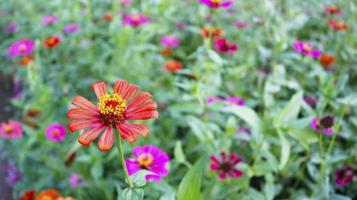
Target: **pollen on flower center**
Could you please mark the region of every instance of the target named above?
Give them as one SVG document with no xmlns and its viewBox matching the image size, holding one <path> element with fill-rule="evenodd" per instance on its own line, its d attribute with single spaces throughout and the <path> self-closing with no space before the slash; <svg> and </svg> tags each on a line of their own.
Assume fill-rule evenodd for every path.
<svg viewBox="0 0 357 200">
<path fill-rule="evenodd" d="M 13 127 L 10 125 L 6 124 L 4 127 L 4 129 L 5 133 L 10 134 L 13 132 Z"/>
<path fill-rule="evenodd" d="M 26 45 L 22 44 L 19 46 L 19 51 L 21 52 L 25 52 L 27 48 Z"/>
<path fill-rule="evenodd" d="M 218 4 L 222 1 L 220 0 L 211 0 L 212 3 L 216 3 Z"/>
<path fill-rule="evenodd" d="M 138 164 L 142 167 L 145 168 L 149 166 L 153 163 L 153 156 L 151 154 L 147 153 L 143 154 L 141 154 L 137 159 Z"/>
<path fill-rule="evenodd" d="M 308 52 L 312 51 L 312 46 L 307 44 L 304 44 L 303 47 L 304 50 Z"/>
<path fill-rule="evenodd" d="M 124 112 L 126 109 L 126 103 L 124 99 L 118 94 L 116 94 L 116 93 L 112 95 L 108 94 L 103 95 L 98 103 L 99 109 L 100 114 L 103 121 L 106 125 L 115 125 L 123 122 L 124 118 L 123 116 Z"/>
</svg>

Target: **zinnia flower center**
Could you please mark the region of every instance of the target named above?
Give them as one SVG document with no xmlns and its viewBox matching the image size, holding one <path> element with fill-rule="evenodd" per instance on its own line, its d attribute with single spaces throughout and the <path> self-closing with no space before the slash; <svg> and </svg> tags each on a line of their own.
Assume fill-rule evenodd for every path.
<svg viewBox="0 0 357 200">
<path fill-rule="evenodd" d="M 303 44 L 303 50 L 307 51 L 308 52 L 312 51 L 312 46 L 307 44 Z"/>
<path fill-rule="evenodd" d="M 60 135 L 60 131 L 57 129 L 55 130 L 54 130 L 52 134 L 53 134 L 54 137 L 56 137 Z"/>
<path fill-rule="evenodd" d="M 10 134 L 13 132 L 13 127 L 10 125 L 6 124 L 4 127 L 4 129 L 5 133 Z"/>
<path fill-rule="evenodd" d="M 101 97 L 99 103 L 98 101 L 99 110 L 102 119 L 105 125 L 110 126 L 114 126 L 124 121 L 124 113 L 126 109 L 126 103 L 124 99 L 118 94 L 117 95 L 116 93 L 111 96 L 110 94 L 106 94 Z"/>
<path fill-rule="evenodd" d="M 223 172 L 227 172 L 231 171 L 232 167 L 232 164 L 228 162 L 224 162 L 220 164 L 220 168 Z"/>
<path fill-rule="evenodd" d="M 142 167 L 145 168 L 151 165 L 153 161 L 153 156 L 151 154 L 147 153 L 143 154 L 141 154 L 137 159 L 138 164 Z"/>
<path fill-rule="evenodd" d="M 219 4 L 221 1 L 222 0 L 211 0 L 212 3 Z"/>
<path fill-rule="evenodd" d="M 26 51 L 27 47 L 25 44 L 20 44 L 22 45 L 18 45 L 20 46 L 18 47 L 20 52 L 22 53 Z"/>
</svg>

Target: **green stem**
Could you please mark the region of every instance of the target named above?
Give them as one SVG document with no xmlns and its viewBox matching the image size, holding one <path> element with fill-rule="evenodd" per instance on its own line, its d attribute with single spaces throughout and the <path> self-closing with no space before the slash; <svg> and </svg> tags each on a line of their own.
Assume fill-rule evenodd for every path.
<svg viewBox="0 0 357 200">
<path fill-rule="evenodd" d="M 123 153 L 122 148 L 121 142 L 121 138 L 120 134 L 117 134 L 116 139 L 117 146 L 118 150 L 118 157 L 124 169 L 125 173 L 125 177 L 128 183 L 130 188 L 134 188 L 134 186 L 132 182 L 128 173 L 128 172 L 125 162 Z"/>
<path fill-rule="evenodd" d="M 332 140 L 329 145 L 327 153 L 327 157 L 331 152 L 333 147 L 336 139 L 337 134 L 338 135 L 340 127 L 341 127 L 343 117 L 346 111 L 346 107 L 345 106 L 341 112 L 340 119 L 341 120 L 339 124 L 336 127 L 334 131 L 333 137 Z"/>
</svg>

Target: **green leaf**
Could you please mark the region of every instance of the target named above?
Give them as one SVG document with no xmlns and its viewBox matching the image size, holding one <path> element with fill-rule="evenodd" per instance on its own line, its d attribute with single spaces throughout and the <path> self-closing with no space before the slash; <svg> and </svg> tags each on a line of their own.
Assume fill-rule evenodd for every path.
<svg viewBox="0 0 357 200">
<path fill-rule="evenodd" d="M 206 157 L 205 157 L 196 162 L 196 163 L 186 174 L 180 184 L 177 195 L 177 199 L 180 200 L 199 200 L 201 195 L 200 193 L 201 181 L 203 173 L 204 168 L 206 167 L 205 163 L 206 159 Z"/>
<path fill-rule="evenodd" d="M 151 174 L 153 173 L 147 170 L 141 170 L 137 172 L 131 176 L 132 181 L 136 187 L 141 187 L 145 186 L 147 182 L 145 176 L 149 174 Z"/>
<path fill-rule="evenodd" d="M 143 200 L 144 196 L 144 190 L 139 188 L 128 188 L 124 189 L 118 197 L 118 200 Z"/>
<path fill-rule="evenodd" d="M 240 106 L 230 106 L 223 109 L 224 112 L 227 112 L 235 114 L 237 116 L 247 123 L 253 130 L 253 132 L 260 132 L 261 126 L 261 121 L 255 111 L 248 107 Z"/>
<path fill-rule="evenodd" d="M 274 119 L 274 125 L 277 127 L 282 127 L 287 125 L 291 121 L 296 119 L 300 111 L 302 103 L 303 103 L 303 92 L 301 91 L 297 93 L 290 99 L 289 103 L 280 111 L 280 112 Z"/>
<path fill-rule="evenodd" d="M 184 153 L 182 149 L 182 145 L 181 141 L 177 141 L 175 146 L 174 153 L 175 159 L 180 163 L 185 163 L 186 161 L 186 159 Z"/>
<path fill-rule="evenodd" d="M 208 50 L 208 56 L 216 63 L 220 65 L 222 65 L 223 62 L 222 59 L 219 54 L 218 55 L 215 51 L 211 50 Z"/>
<path fill-rule="evenodd" d="M 281 144 L 281 154 L 279 166 L 279 170 L 282 170 L 285 166 L 288 161 L 290 153 L 291 146 L 290 144 L 283 133 L 279 130 L 278 131 L 278 132 Z"/>
</svg>

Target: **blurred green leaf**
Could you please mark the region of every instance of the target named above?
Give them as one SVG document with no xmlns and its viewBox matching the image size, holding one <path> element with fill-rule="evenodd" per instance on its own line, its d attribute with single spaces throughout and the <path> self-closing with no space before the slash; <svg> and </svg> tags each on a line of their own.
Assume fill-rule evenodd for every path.
<svg viewBox="0 0 357 200">
<path fill-rule="evenodd" d="M 277 127 L 283 127 L 287 126 L 288 123 L 296 119 L 300 111 L 301 106 L 303 102 L 303 93 L 304 92 L 300 91 L 293 96 L 288 103 L 276 116 L 273 121 L 274 121 L 274 125 Z"/>
</svg>

